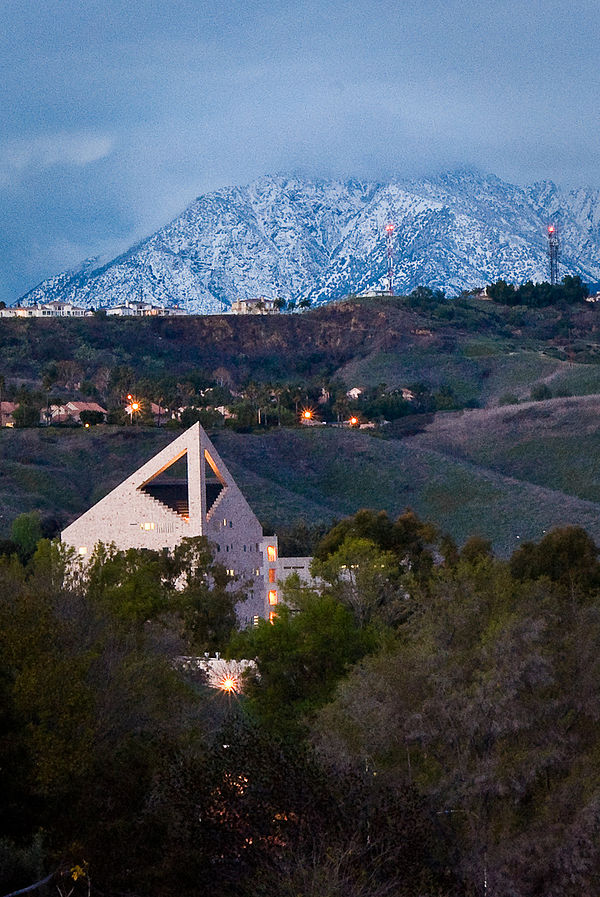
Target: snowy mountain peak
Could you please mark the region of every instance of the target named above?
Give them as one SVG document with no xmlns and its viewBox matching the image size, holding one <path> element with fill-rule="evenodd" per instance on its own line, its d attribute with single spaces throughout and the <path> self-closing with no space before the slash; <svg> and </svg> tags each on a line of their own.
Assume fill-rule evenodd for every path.
<svg viewBox="0 0 600 897">
<path fill-rule="evenodd" d="M 381 289 L 386 285 L 385 223 L 394 221 L 395 288 L 404 293 L 420 284 L 455 292 L 502 278 L 517 282 L 547 279 L 546 225 L 550 218 L 558 220 L 561 237 L 561 273 L 575 273 L 595 282 L 600 280 L 600 191 L 592 190 L 565 191 L 548 181 L 521 188 L 472 169 L 459 169 L 427 179 L 372 182 L 357 180 L 322 180 L 280 175 L 261 178 L 246 187 L 228 187 L 197 197 L 183 213 L 154 234 L 106 264 L 90 258 L 77 269 L 50 278 L 23 297 L 23 303 L 61 298 L 90 308 L 141 299 L 168 306 L 177 304 L 195 313 L 219 312 L 236 299 L 263 295 L 323 302 L 370 289 Z"/>
</svg>

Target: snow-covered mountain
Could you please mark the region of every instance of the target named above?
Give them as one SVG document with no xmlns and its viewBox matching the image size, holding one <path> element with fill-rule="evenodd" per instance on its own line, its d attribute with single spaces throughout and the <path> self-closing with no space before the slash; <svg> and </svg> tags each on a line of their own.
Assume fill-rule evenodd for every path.
<svg viewBox="0 0 600 897">
<path fill-rule="evenodd" d="M 93 308 L 142 299 L 169 306 L 177 304 L 195 313 L 219 312 L 237 298 L 260 296 L 310 299 L 315 304 L 386 285 L 385 223 L 394 222 L 395 292 L 407 292 L 419 284 L 453 293 L 504 278 L 513 282 L 548 279 L 546 225 L 550 219 L 559 223 L 561 243 L 561 273 L 579 274 L 587 281 L 600 282 L 600 190 L 564 191 L 549 181 L 522 188 L 478 172 L 462 170 L 427 179 L 397 180 L 386 183 L 277 177 L 265 177 L 246 187 L 229 187 L 198 197 L 178 218 L 122 255 L 101 266 L 89 259 L 79 269 L 57 275 L 41 283 L 22 298 L 23 304 L 60 298 Z"/>
</svg>

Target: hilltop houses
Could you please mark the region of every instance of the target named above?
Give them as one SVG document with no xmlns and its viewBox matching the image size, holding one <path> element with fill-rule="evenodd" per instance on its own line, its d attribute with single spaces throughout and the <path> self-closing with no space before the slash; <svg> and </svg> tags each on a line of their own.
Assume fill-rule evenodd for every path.
<svg viewBox="0 0 600 897">
<path fill-rule="evenodd" d="M 231 304 L 231 313 L 239 315 L 260 315 L 275 314 L 279 312 L 279 307 L 276 299 L 262 297 L 238 299 Z"/>
<path fill-rule="evenodd" d="M 105 308 L 107 316 L 136 317 L 152 317 L 183 316 L 188 314 L 187 311 L 177 306 L 162 306 L 142 301 L 134 301 L 126 300 L 125 302 Z"/>
<path fill-rule="evenodd" d="M 62 532 L 62 541 L 75 549 L 81 558 L 90 557 L 97 542 L 112 543 L 119 549 L 146 548 L 159 551 L 172 549 L 187 537 L 205 536 L 213 545 L 217 561 L 223 564 L 231 577 L 244 581 L 249 587 L 249 599 L 237 607 L 241 624 L 250 624 L 262 618 L 273 619 L 279 600 L 280 563 L 277 536 L 264 536 L 261 525 L 203 428 L 197 422 L 141 467 Z M 299 572 L 307 569 L 308 559 L 293 559 L 293 565 Z"/>
<path fill-rule="evenodd" d="M 61 317 L 59 318 L 88 317 L 95 315 L 93 309 L 78 306 L 71 303 L 56 300 L 46 303 L 35 303 L 23 306 L 7 306 L 0 309 L 0 317 L 36 318 Z M 109 316 L 136 317 L 155 317 L 177 316 L 188 315 L 187 311 L 177 306 L 162 306 L 140 301 L 126 301 L 121 304 L 101 309 Z"/>
<path fill-rule="evenodd" d="M 89 309 L 74 305 L 72 303 L 55 300 L 47 303 L 35 303 L 25 306 L 9 306 L 0 309 L 0 317 L 38 318 L 39 317 L 84 317 L 93 315 L 93 311 Z"/>
</svg>

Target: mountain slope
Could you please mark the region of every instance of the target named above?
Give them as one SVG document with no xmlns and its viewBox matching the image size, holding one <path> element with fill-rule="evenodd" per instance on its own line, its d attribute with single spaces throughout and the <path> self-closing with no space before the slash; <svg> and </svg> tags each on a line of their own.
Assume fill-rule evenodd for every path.
<svg viewBox="0 0 600 897">
<path fill-rule="evenodd" d="M 297 299 L 308 296 L 315 304 L 386 285 L 385 223 L 394 221 L 395 291 L 406 292 L 419 284 L 456 292 L 504 277 L 512 281 L 543 280 L 547 275 L 545 225 L 550 218 L 558 220 L 561 234 L 561 273 L 576 273 L 590 281 L 600 281 L 600 192 L 592 190 L 564 191 L 548 182 L 521 189 L 492 176 L 464 170 L 429 179 L 386 183 L 265 177 L 246 187 L 229 187 L 197 198 L 178 218 L 116 259 L 98 268 L 88 259 L 81 268 L 52 277 L 22 297 L 25 303 L 59 298 L 92 307 L 142 299 L 166 305 L 180 305 L 197 314 L 225 310 L 235 298 L 263 295 Z"/>
</svg>

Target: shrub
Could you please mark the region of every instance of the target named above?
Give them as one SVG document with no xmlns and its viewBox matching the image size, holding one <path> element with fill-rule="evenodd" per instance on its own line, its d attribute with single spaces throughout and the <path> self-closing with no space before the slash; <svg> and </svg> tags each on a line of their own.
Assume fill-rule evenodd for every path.
<svg viewBox="0 0 600 897">
<path fill-rule="evenodd" d="M 505 393 L 499 397 L 498 402 L 498 406 L 504 406 L 508 405 L 519 404 L 519 398 L 515 394 L 511 393 Z"/>
<path fill-rule="evenodd" d="M 541 401 L 552 398 L 552 393 L 548 386 L 542 383 L 534 386 L 531 391 L 531 399 L 535 401 Z"/>
</svg>

